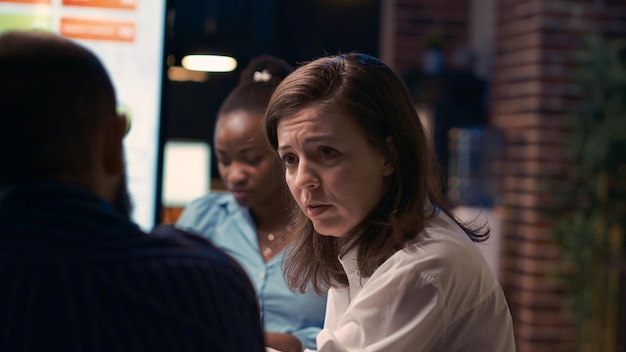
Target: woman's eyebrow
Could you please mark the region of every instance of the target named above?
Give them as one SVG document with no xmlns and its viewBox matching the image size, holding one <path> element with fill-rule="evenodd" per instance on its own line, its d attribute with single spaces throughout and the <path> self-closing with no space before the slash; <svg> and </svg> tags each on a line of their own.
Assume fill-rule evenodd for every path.
<svg viewBox="0 0 626 352">
<path fill-rule="evenodd" d="M 336 137 L 336 136 L 328 134 L 323 134 L 319 135 L 311 136 L 304 138 L 302 145 L 303 144 L 304 145 L 308 144 L 324 142 L 337 142 L 341 141 L 341 139 Z M 285 145 L 281 145 L 277 147 L 277 151 L 282 151 L 286 149 L 290 149 L 291 145 L 287 144 Z"/>
</svg>

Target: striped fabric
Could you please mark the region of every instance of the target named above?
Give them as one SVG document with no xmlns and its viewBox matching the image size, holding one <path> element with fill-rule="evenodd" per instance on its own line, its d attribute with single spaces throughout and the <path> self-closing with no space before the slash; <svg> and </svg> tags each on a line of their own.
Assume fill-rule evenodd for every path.
<svg viewBox="0 0 626 352">
<path fill-rule="evenodd" d="M 166 227 L 157 228 L 152 235 L 148 235 L 116 213 L 112 207 L 86 190 L 59 183 L 37 183 L 10 188 L 0 193 L 0 351 L 263 351 L 263 336 L 256 298 L 251 284 L 238 264 L 203 239 Z"/>
</svg>

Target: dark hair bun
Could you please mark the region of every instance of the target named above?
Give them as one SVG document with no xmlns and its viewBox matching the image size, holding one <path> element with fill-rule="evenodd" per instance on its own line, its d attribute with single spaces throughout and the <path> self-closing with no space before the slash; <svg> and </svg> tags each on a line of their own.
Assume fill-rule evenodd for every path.
<svg viewBox="0 0 626 352">
<path fill-rule="evenodd" d="M 239 84 L 245 84 L 251 82 L 262 82 L 275 81 L 280 82 L 295 69 L 289 64 L 283 60 L 267 54 L 264 54 L 251 60 L 245 69 L 240 73 Z"/>
</svg>

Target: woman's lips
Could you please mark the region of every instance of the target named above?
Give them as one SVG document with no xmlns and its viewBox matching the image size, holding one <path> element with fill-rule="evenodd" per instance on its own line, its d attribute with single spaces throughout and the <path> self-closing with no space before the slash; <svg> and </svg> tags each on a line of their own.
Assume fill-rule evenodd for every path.
<svg viewBox="0 0 626 352">
<path fill-rule="evenodd" d="M 250 196 L 250 192 L 249 191 L 239 190 L 233 190 L 232 193 L 237 200 L 242 200 L 246 199 Z"/>
<path fill-rule="evenodd" d="M 317 205 L 315 206 L 307 206 L 306 211 L 306 215 L 310 218 L 316 217 L 319 216 L 325 212 L 329 209 L 330 209 L 331 205 Z"/>
</svg>

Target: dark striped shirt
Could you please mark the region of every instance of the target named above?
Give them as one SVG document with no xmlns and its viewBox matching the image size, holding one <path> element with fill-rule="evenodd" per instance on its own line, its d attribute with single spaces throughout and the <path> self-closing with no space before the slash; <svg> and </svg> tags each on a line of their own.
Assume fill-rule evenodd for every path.
<svg viewBox="0 0 626 352">
<path fill-rule="evenodd" d="M 238 264 L 203 239 L 167 227 L 159 228 L 152 235 L 148 235 L 115 211 L 109 204 L 85 189 L 65 184 L 48 182 L 13 187 L 0 193 L 0 351 L 263 351 L 263 335 L 256 298 L 250 282 Z"/>
</svg>

